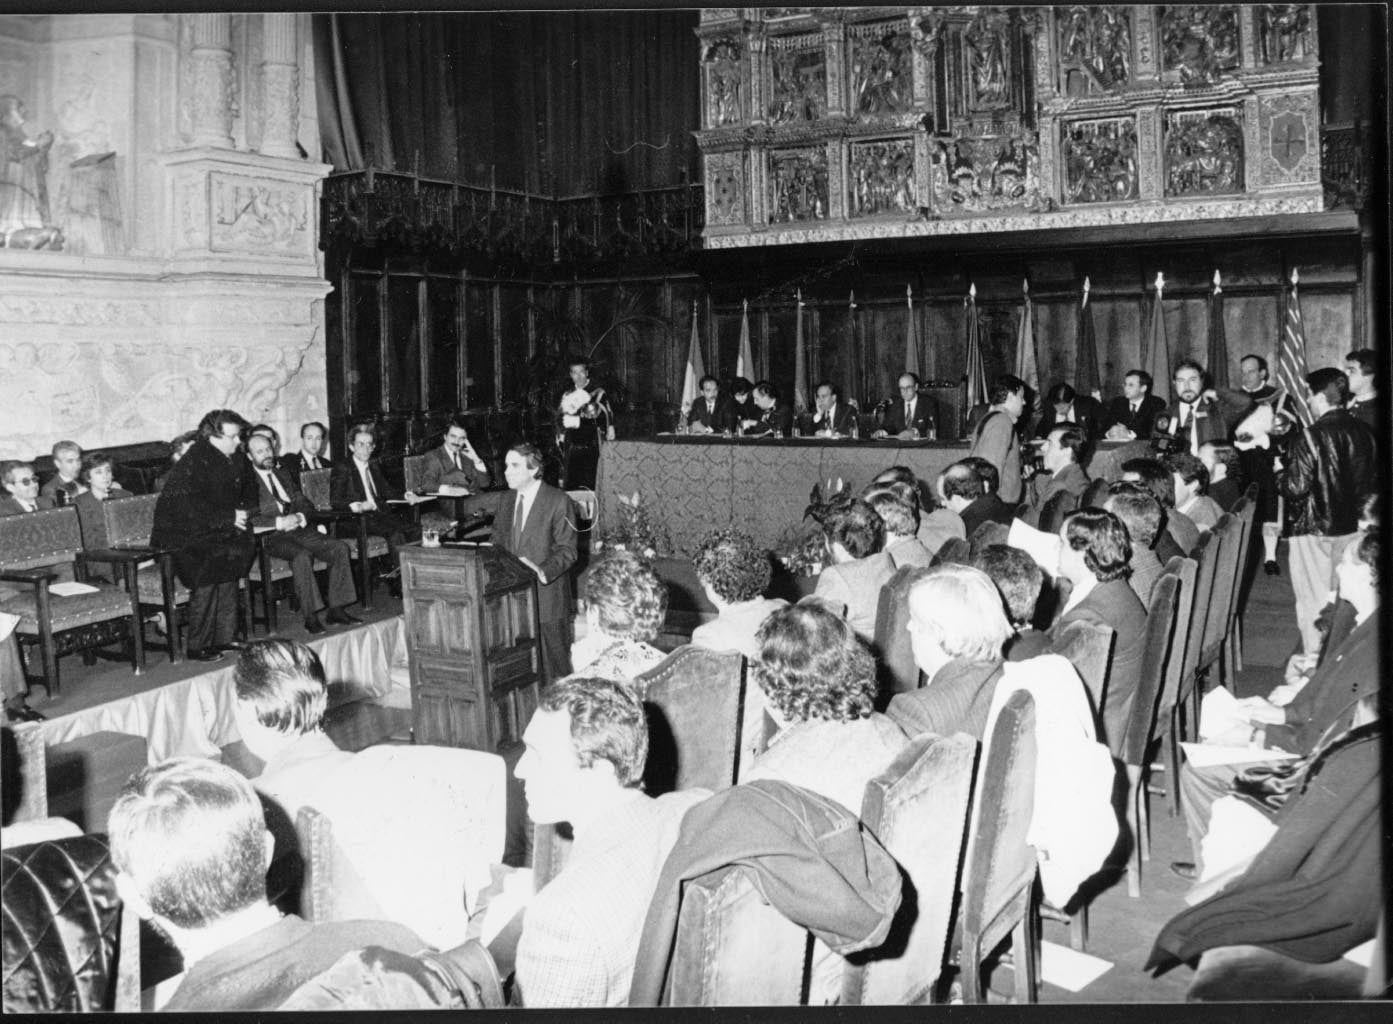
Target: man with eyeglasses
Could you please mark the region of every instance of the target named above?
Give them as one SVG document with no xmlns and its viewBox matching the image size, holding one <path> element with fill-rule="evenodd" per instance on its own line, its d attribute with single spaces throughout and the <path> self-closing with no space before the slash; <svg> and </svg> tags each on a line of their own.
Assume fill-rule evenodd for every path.
<svg viewBox="0 0 1393 1024">
<path fill-rule="evenodd" d="M 413 492 L 404 492 L 387 481 L 380 465 L 372 458 L 376 447 L 375 432 L 370 424 L 360 424 L 350 428 L 347 439 L 351 457 L 338 463 L 332 470 L 330 492 L 331 505 L 336 509 L 345 509 L 365 516 L 367 533 L 385 538 L 389 548 L 388 559 L 390 567 L 381 577 L 389 581 L 389 590 L 393 596 L 400 596 L 400 573 L 396 554 L 397 548 L 407 542 L 409 532 L 419 536 L 419 529 L 393 514 L 389 503 L 404 502 L 411 505 L 424 500 Z"/>
<path fill-rule="evenodd" d="M 256 550 L 248 519 L 256 488 L 251 462 L 238 454 L 248 424 L 235 410 L 219 409 L 210 411 L 199 424 L 199 438 L 172 468 L 155 508 L 151 545 L 173 550 L 178 577 L 190 590 L 187 646 L 189 659 L 206 662 L 219 660 L 233 644 L 237 615 L 238 582 L 247 572 Z"/>
<path fill-rule="evenodd" d="M 933 422 L 933 404 L 931 399 L 919 394 L 920 381 L 916 373 L 906 372 L 898 378 L 898 401 L 887 401 L 883 422 L 883 428 L 875 432 L 874 437 L 879 438 L 893 436 L 903 439 L 923 438 L 928 436 Z"/>
<path fill-rule="evenodd" d="M 5 492 L 0 498 L 0 515 L 12 515 L 54 508 L 52 497 L 40 496 L 40 487 L 32 464 L 16 461 L 7 461 L 0 465 L 0 480 Z"/>
</svg>

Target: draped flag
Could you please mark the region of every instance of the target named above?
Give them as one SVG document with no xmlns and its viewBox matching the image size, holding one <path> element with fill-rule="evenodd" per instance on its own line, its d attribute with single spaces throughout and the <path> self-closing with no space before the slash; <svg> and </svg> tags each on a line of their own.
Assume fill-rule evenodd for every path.
<svg viewBox="0 0 1393 1024">
<path fill-rule="evenodd" d="M 808 407 L 806 384 L 806 362 L 803 323 L 803 313 L 804 305 L 800 289 L 796 294 L 795 364 L 794 374 L 793 407 L 795 413 L 800 415 L 806 412 Z"/>
<path fill-rule="evenodd" d="M 1315 419 L 1309 407 L 1310 390 L 1306 379 L 1309 372 L 1306 355 L 1306 343 L 1297 287 L 1298 283 L 1298 271 L 1293 269 L 1291 277 L 1291 286 L 1287 296 L 1283 334 L 1279 349 L 1277 375 L 1278 391 L 1284 391 L 1292 400 L 1297 415 L 1303 427 L 1310 427 Z M 1281 407 L 1275 401 L 1274 407 Z"/>
<path fill-rule="evenodd" d="M 1032 302 L 1029 294 L 1028 281 L 1023 281 L 1023 303 L 1020 316 L 1014 374 L 1026 383 L 1038 402 L 1040 398 L 1038 364 L 1035 325 Z"/>
<path fill-rule="evenodd" d="M 1229 358 L 1223 314 L 1224 307 L 1220 273 L 1216 268 L 1213 279 L 1213 289 L 1209 298 L 1209 327 L 1207 364 L 1213 388 L 1229 389 Z"/>
<path fill-rule="evenodd" d="M 988 404 L 988 388 L 981 344 L 979 317 L 975 301 L 975 284 L 971 284 L 965 303 L 967 311 L 966 330 L 967 334 L 966 343 L 967 360 L 964 378 L 966 385 L 966 409 L 970 411 L 974 406 Z"/>
<path fill-rule="evenodd" d="M 743 300 L 743 306 L 740 338 L 736 369 L 736 376 L 753 380 L 756 376 L 751 352 L 749 319 L 748 314 L 748 300 Z"/>
<path fill-rule="evenodd" d="M 1156 295 L 1152 309 L 1149 337 L 1144 363 L 1153 380 L 1152 393 L 1168 403 L 1170 399 L 1171 360 L 1163 313 L 1162 298 L 1164 283 L 1163 274 L 1158 272 L 1155 285 Z"/>
<path fill-rule="evenodd" d="M 906 285 L 907 309 L 904 368 L 903 372 L 922 377 L 917 328 L 912 298 L 912 286 Z"/>
<path fill-rule="evenodd" d="M 681 401 L 681 409 L 684 420 L 699 392 L 699 381 L 705 374 L 699 341 L 697 303 L 693 301 L 689 350 L 685 373 Z"/>
<path fill-rule="evenodd" d="M 1086 277 L 1083 286 L 1083 291 L 1076 324 L 1075 390 L 1081 394 L 1097 396 L 1101 391 L 1101 381 L 1094 324 L 1090 304 L 1090 279 Z"/>
</svg>

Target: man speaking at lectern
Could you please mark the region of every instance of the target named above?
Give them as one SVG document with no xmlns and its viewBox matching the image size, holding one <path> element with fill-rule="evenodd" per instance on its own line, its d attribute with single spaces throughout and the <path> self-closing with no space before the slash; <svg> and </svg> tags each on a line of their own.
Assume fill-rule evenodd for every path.
<svg viewBox="0 0 1393 1024">
<path fill-rule="evenodd" d="M 547 683 L 571 673 L 570 661 L 572 597 L 570 570 L 577 558 L 576 529 L 566 493 L 541 481 L 542 455 L 533 444 L 523 443 L 512 446 L 506 454 L 504 473 L 509 490 L 502 493 L 493 526 L 492 544 L 516 556 L 537 574 L 542 669 Z"/>
</svg>

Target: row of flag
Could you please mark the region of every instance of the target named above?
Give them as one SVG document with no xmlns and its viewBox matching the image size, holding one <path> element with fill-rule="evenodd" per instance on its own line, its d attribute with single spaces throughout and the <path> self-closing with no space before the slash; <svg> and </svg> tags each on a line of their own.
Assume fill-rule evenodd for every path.
<svg viewBox="0 0 1393 1024">
<path fill-rule="evenodd" d="M 1285 394 L 1292 397 L 1303 426 L 1309 426 L 1306 345 L 1298 294 L 1298 272 L 1293 269 L 1286 298 L 1284 322 L 1277 363 L 1277 404 Z M 1158 272 L 1141 362 L 1153 380 L 1152 393 L 1168 401 L 1172 364 L 1163 311 L 1164 275 Z M 1076 343 L 1075 388 L 1082 394 L 1099 394 L 1102 384 L 1090 298 L 1090 279 L 1084 279 L 1080 304 L 1076 308 Z M 968 408 L 988 402 L 989 393 L 974 282 L 963 302 L 966 310 L 966 384 Z M 1027 281 L 1023 283 L 1013 374 L 1027 383 L 1033 393 L 1040 396 L 1039 366 L 1034 310 Z M 1214 387 L 1229 388 L 1228 365 L 1229 358 L 1223 314 L 1223 294 L 1220 274 L 1216 269 L 1208 302 L 1209 323 L 1207 365 Z M 705 372 L 699 340 L 697 304 L 693 302 L 690 343 L 681 402 L 684 415 L 699 394 L 698 383 Z M 809 407 L 803 323 L 804 303 L 800 290 L 796 293 L 794 409 L 800 413 Z M 907 308 L 904 370 L 923 376 L 911 285 L 906 287 Z M 754 380 L 754 364 L 751 354 L 748 301 L 744 301 L 736 376 Z M 854 291 L 849 302 L 855 310 Z"/>
</svg>

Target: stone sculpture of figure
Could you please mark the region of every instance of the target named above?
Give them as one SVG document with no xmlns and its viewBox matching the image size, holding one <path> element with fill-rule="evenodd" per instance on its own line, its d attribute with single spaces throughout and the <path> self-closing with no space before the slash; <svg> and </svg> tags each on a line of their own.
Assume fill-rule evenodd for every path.
<svg viewBox="0 0 1393 1024">
<path fill-rule="evenodd" d="M 52 225 L 47 189 L 47 155 L 53 143 L 53 133 L 46 131 L 31 140 L 24 129 L 27 111 L 22 100 L 12 95 L 0 96 L 0 247 L 61 249 L 62 233 Z"/>
</svg>

